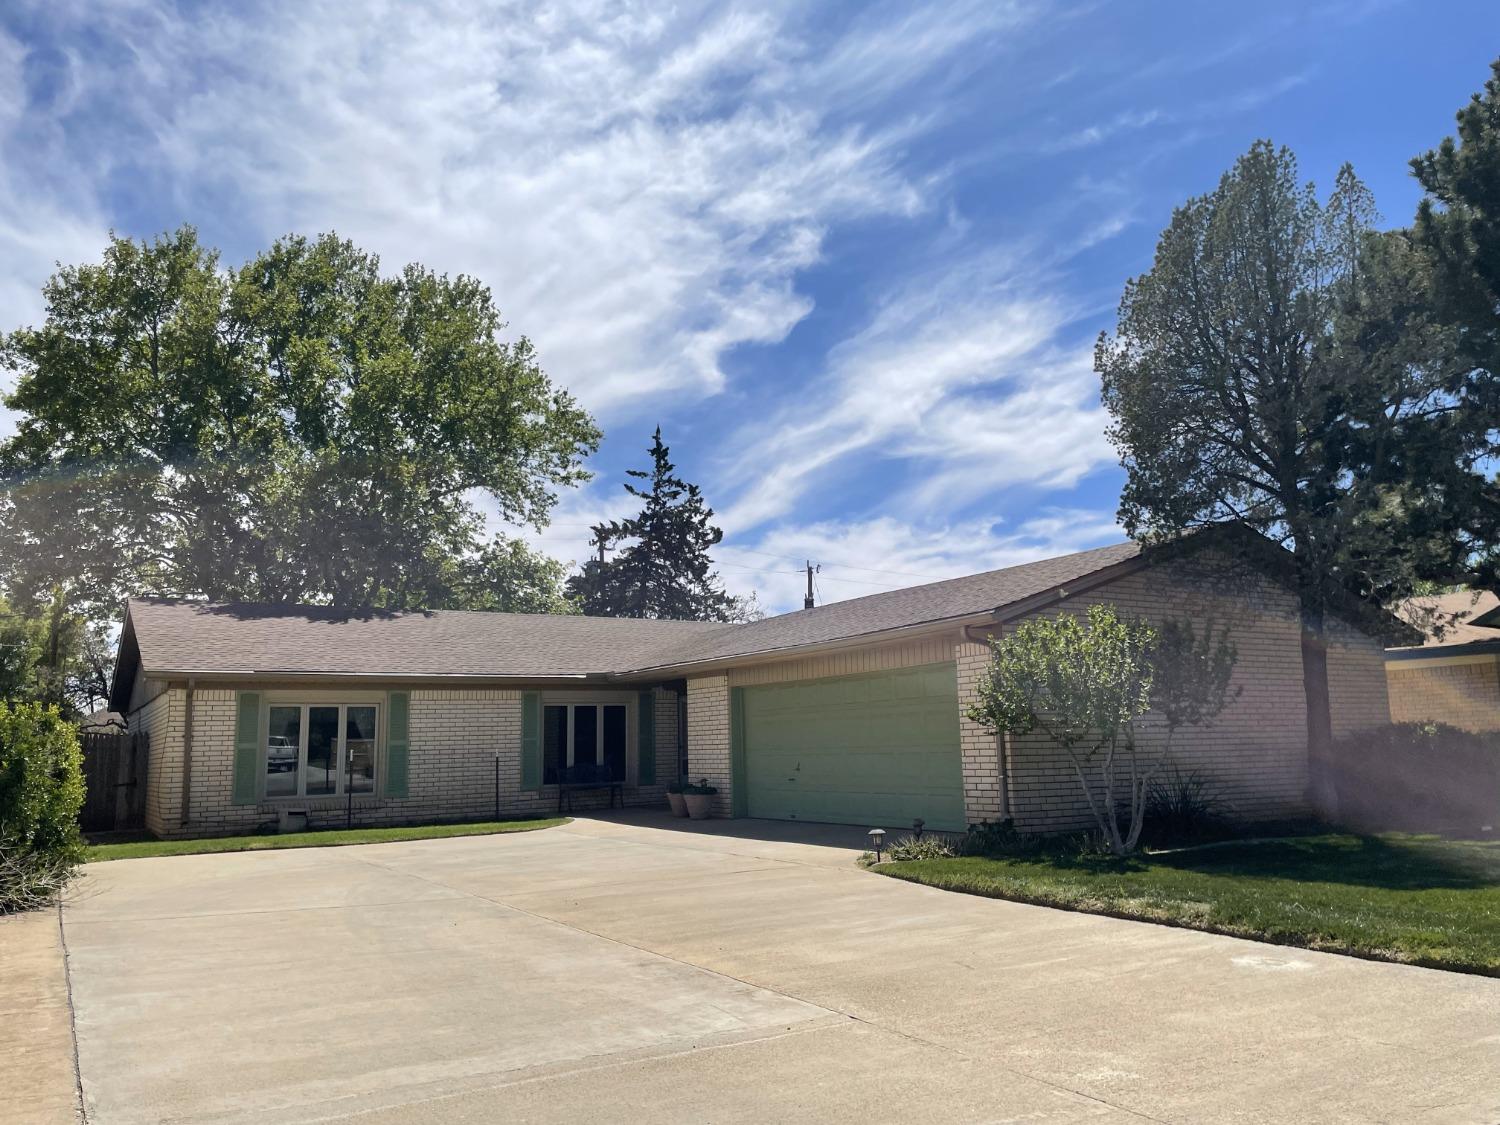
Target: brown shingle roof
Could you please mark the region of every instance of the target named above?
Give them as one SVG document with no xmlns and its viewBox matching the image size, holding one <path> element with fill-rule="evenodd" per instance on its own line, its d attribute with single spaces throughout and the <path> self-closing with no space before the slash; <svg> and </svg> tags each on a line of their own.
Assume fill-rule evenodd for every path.
<svg viewBox="0 0 1500 1125">
<path fill-rule="evenodd" d="M 163 599 L 133 599 L 129 604 L 129 631 L 147 674 L 179 673 L 268 675 L 278 673 L 418 677 L 567 677 L 660 669 L 854 638 L 910 626 L 982 614 L 1138 556 L 1139 546 L 1126 543 L 970 576 L 860 598 L 738 625 L 713 623 L 452 611 L 406 612 L 354 611 L 320 607 L 205 603 Z"/>
<path fill-rule="evenodd" d="M 1423 647 L 1447 646 L 1500 641 L 1500 628 L 1472 624 L 1475 620 L 1500 608 L 1500 598 L 1488 591 L 1463 590 L 1439 595 L 1425 595 L 1409 598 L 1393 607 L 1397 615 L 1424 633 Z"/>
<path fill-rule="evenodd" d="M 720 633 L 687 638 L 669 664 L 697 663 L 853 638 L 890 630 L 986 613 L 1046 592 L 1056 586 L 1140 556 L 1140 544 L 1129 542 L 968 576 L 852 599 L 748 623 Z"/>
<path fill-rule="evenodd" d="M 668 659 L 685 642 L 734 627 L 713 623 L 458 611 L 394 612 L 241 603 L 215 604 L 159 599 L 132 599 L 128 614 L 143 666 L 149 674 L 175 672 L 268 674 L 272 673 L 457 677 L 569 677 L 610 672 Z"/>
</svg>

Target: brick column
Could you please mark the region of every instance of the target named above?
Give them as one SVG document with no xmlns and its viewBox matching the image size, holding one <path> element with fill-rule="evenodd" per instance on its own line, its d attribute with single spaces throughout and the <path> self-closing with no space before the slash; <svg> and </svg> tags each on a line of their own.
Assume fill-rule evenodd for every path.
<svg viewBox="0 0 1500 1125">
<path fill-rule="evenodd" d="M 966 641 L 954 647 L 957 672 L 960 735 L 966 818 L 971 823 L 1001 820 L 1007 815 L 1005 805 L 1006 795 L 1002 791 L 1000 763 L 1000 737 L 969 719 L 965 712 L 978 699 L 977 684 L 990 659 L 988 646 Z"/>
<path fill-rule="evenodd" d="M 730 689 L 727 676 L 710 676 L 688 680 L 687 712 L 689 780 L 695 782 L 702 777 L 719 790 L 714 802 L 714 816 L 730 817 L 732 808 L 732 773 L 729 710 Z"/>
</svg>

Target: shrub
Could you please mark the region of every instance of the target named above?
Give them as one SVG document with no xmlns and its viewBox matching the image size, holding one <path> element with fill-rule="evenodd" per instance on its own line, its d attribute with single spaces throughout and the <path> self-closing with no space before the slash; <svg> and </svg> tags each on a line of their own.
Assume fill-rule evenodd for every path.
<svg viewBox="0 0 1500 1125">
<path fill-rule="evenodd" d="M 76 860 L 44 852 L 30 852 L 0 844 L 0 915 L 46 906 L 68 882 L 76 865 Z"/>
<path fill-rule="evenodd" d="M 1013 821 L 1008 819 L 996 822 L 987 821 L 970 825 L 965 835 L 959 842 L 959 853 L 963 855 L 993 857 L 1031 854 L 1042 846 L 1043 838 L 1037 835 L 1021 832 L 1015 828 Z"/>
<path fill-rule="evenodd" d="M 55 709 L 34 704 L 0 704 L 0 861 L 0 912 L 35 905 L 39 894 L 45 898 L 63 884 L 81 857 L 83 847 L 77 820 L 84 796 L 79 743 L 75 730 Z"/>
<path fill-rule="evenodd" d="M 925 835 L 921 837 L 907 837 L 891 843 L 885 850 L 889 859 L 893 861 L 902 861 L 947 858 L 960 854 L 945 837 L 934 835 Z"/>
<path fill-rule="evenodd" d="M 1152 844 L 1189 843 L 1225 833 L 1228 804 L 1213 792 L 1208 782 L 1198 770 L 1184 772 L 1174 765 L 1152 780 L 1147 799 L 1149 832 Z"/>
<path fill-rule="evenodd" d="M 1332 763 L 1341 819 L 1354 826 L 1369 829 L 1470 832 L 1500 824 L 1500 735 L 1473 733 L 1440 723 L 1394 724 L 1338 740 L 1333 746 Z"/>
</svg>

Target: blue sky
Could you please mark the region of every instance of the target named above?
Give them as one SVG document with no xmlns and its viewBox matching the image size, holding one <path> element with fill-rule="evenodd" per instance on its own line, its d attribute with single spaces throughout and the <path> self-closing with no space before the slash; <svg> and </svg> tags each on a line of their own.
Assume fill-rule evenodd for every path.
<svg viewBox="0 0 1500 1125">
<path fill-rule="evenodd" d="M 1490 0 L 1215 3 L 1004 0 L 923 4 L 465 3 L 351 5 L 323 0 L 210 5 L 159 0 L 11 2 L 0 9 L 0 324 L 35 322 L 52 262 L 96 259 L 108 230 L 144 237 L 189 221 L 235 264 L 283 233 L 337 230 L 397 267 L 409 260 L 485 279 L 516 332 L 531 336 L 549 373 L 595 413 L 607 434 L 593 485 L 564 497 L 552 525 L 533 539 L 560 559 L 584 558 L 588 523 L 628 510 L 620 483 L 660 423 L 683 471 L 704 486 L 728 533 L 717 557 L 728 584 L 776 611 L 800 604 L 800 559 L 819 560 L 821 600 L 850 597 L 1113 541 L 1120 474 L 1104 434 L 1090 352 L 1128 277 L 1144 270 L 1174 204 L 1203 191 L 1259 136 L 1292 146 L 1306 176 L 1325 188 L 1346 159 L 1372 187 L 1390 226 L 1407 222 L 1419 197 L 1405 162 L 1443 137 L 1500 46 L 1500 9 Z"/>
</svg>

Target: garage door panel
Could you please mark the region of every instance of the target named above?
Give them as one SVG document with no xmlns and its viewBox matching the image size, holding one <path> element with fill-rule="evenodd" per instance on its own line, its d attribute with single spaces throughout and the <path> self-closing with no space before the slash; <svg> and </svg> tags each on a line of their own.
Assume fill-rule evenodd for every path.
<svg viewBox="0 0 1500 1125">
<path fill-rule="evenodd" d="M 744 735 L 749 815 L 763 817 L 904 826 L 919 816 L 934 828 L 960 829 L 965 825 L 955 669 L 950 663 L 855 677 L 744 688 Z"/>
</svg>

